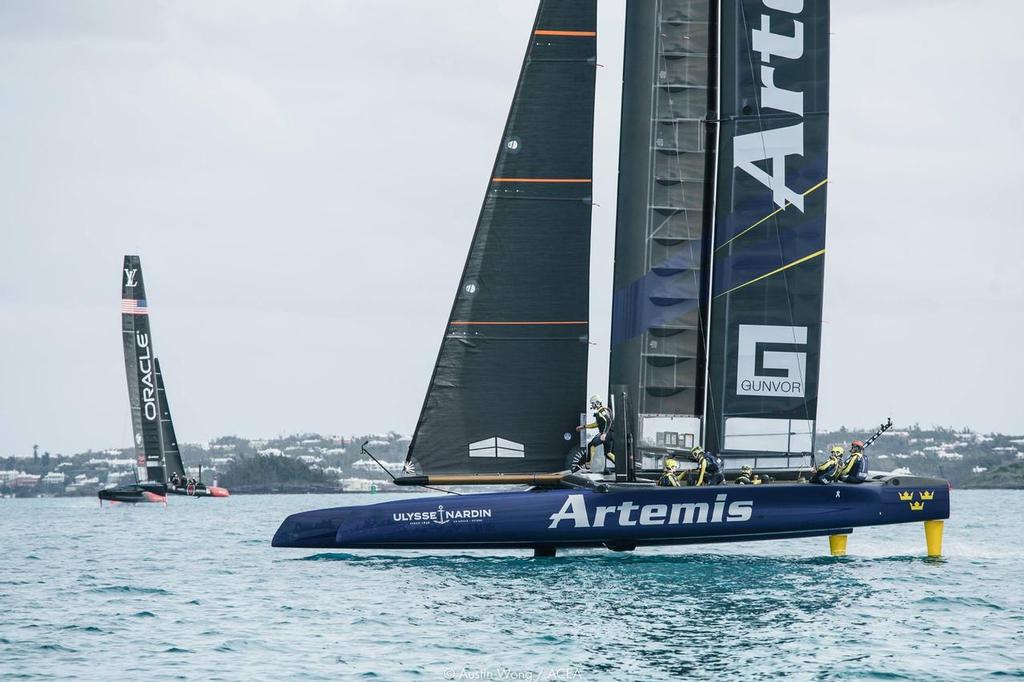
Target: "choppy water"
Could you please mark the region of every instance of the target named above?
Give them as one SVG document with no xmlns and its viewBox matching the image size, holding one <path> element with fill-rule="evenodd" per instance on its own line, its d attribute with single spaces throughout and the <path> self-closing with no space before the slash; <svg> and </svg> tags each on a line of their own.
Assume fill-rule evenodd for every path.
<svg viewBox="0 0 1024 682">
<path fill-rule="evenodd" d="M 795 678 L 971 679 L 991 674 L 1024 676 L 1024 492 L 954 491 L 954 518 L 947 522 L 944 560 L 926 560 L 921 524 L 857 530 L 851 538 L 847 559 L 828 558 L 826 539 L 642 550 L 621 555 L 597 549 L 562 554 L 556 560 L 534 560 L 525 552 L 321 552 L 271 549 L 270 536 L 287 513 L 314 508 L 381 501 L 395 496 L 264 496 L 209 500 L 171 499 L 168 506 L 100 508 L 94 499 L 0 500 L 0 679 L 274 679 L 335 679 L 350 676 L 385 679 L 552 679 Z"/>
</svg>

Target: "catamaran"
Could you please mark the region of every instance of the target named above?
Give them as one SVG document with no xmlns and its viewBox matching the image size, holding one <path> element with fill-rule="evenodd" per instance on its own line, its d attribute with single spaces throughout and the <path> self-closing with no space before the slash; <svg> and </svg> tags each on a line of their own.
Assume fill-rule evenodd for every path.
<svg viewBox="0 0 1024 682">
<path fill-rule="evenodd" d="M 100 501 L 137 503 L 146 502 L 165 502 L 168 494 L 202 497 L 227 497 L 230 493 L 224 488 L 204 485 L 200 480 L 187 478 L 176 438 L 159 362 L 154 351 L 140 258 L 134 255 L 126 255 L 123 262 L 121 311 L 123 343 L 137 465 L 135 483 L 99 490 Z"/>
<path fill-rule="evenodd" d="M 399 485 L 513 484 L 529 488 L 310 511 L 287 517 L 272 539 L 277 548 L 525 548 L 550 557 L 559 548 L 596 547 L 627 551 L 642 546 L 829 536 L 832 554 L 842 554 L 853 527 L 924 521 L 929 555 L 941 553 L 942 520 L 949 517 L 949 486 L 946 480 L 874 473 L 862 484 L 812 485 L 799 475 L 814 465 L 824 272 L 827 177 L 829 6 L 827 0 L 630 0 L 626 8 L 609 388 L 617 445 L 613 477 L 570 473 L 581 409 L 585 402 L 589 335 L 589 255 L 597 24 L 595 0 L 541 0 L 473 239 Z M 767 485 L 656 486 L 663 460 L 684 454 L 696 444 L 721 457 L 728 475 L 747 465 L 775 480 Z"/>
</svg>

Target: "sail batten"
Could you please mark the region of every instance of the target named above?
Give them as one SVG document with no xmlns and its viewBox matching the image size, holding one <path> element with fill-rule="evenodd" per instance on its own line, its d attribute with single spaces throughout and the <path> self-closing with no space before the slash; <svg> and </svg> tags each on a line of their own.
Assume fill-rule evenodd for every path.
<svg viewBox="0 0 1024 682">
<path fill-rule="evenodd" d="M 517 85 L 476 228 L 407 459 L 417 474 L 504 474 L 549 473 L 564 470 L 575 442 L 571 434 L 585 400 L 589 317 L 588 293 L 592 176 L 593 117 L 596 58 L 596 0 L 543 0 L 539 5 Z"/>
</svg>

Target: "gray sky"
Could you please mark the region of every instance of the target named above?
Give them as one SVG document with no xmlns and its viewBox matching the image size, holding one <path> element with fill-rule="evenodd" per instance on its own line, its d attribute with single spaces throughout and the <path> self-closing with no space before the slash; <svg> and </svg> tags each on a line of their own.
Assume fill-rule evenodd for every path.
<svg viewBox="0 0 1024 682">
<path fill-rule="evenodd" d="M 523 0 L 260 2 L 250 0 L 177 2 L 5 0 L 0 15 L 0 455 L 25 454 L 34 442 L 53 452 L 128 445 L 132 442 L 119 328 L 119 267 L 124 252 L 141 253 L 155 333 L 179 437 L 190 442 L 225 434 L 267 436 L 303 430 L 339 433 L 414 428 L 493 160 L 536 5 Z M 1016 1 L 834 0 L 828 248 L 820 425 L 873 424 L 890 415 L 902 423 L 969 425 L 983 430 L 1024 431 L 1017 387 L 1024 384 L 1019 350 L 1024 304 L 1020 199 L 1024 181 L 1018 158 L 1024 141 L 1024 52 L 1018 36 L 1024 5 Z M 623 4 L 608 0 L 600 8 L 595 188 L 592 389 L 599 392 L 606 381 L 618 132 Z"/>
</svg>

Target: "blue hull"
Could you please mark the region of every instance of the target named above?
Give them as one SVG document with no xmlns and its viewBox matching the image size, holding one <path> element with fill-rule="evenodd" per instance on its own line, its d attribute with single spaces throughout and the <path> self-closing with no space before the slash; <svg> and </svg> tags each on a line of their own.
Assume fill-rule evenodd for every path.
<svg viewBox="0 0 1024 682">
<path fill-rule="evenodd" d="M 846 484 L 816 485 L 801 483 L 748 486 L 728 485 L 703 487 L 663 488 L 644 486 L 612 486 L 606 493 L 588 489 L 548 489 L 397 500 L 370 505 L 334 508 L 293 514 L 284 521 L 273 538 L 274 547 L 427 549 L 607 547 L 614 550 L 628 550 L 638 546 L 724 542 L 824 535 L 848 532 L 855 527 L 949 518 L 949 486 L 945 480 L 910 477 L 892 477 L 857 485 Z"/>
</svg>

